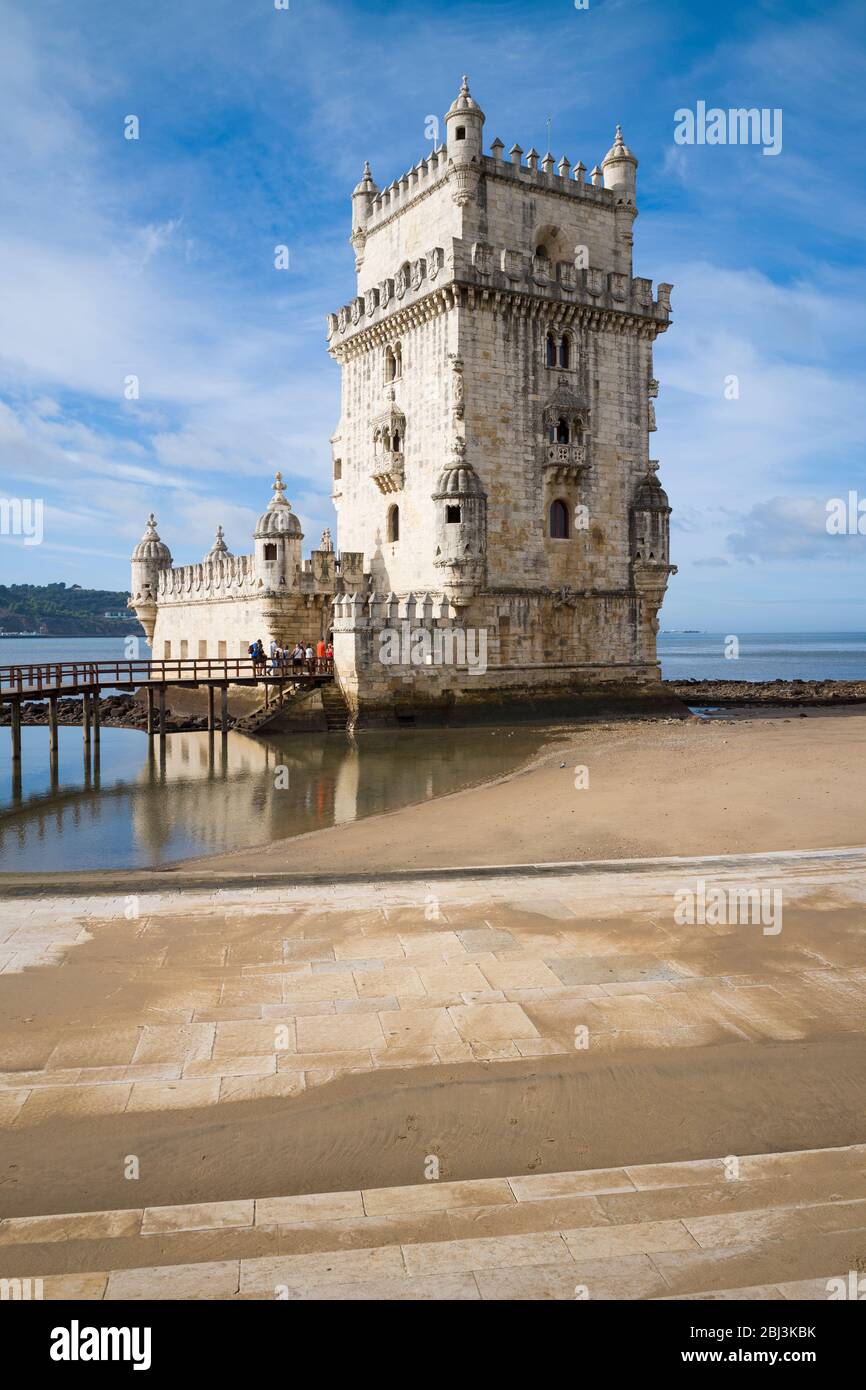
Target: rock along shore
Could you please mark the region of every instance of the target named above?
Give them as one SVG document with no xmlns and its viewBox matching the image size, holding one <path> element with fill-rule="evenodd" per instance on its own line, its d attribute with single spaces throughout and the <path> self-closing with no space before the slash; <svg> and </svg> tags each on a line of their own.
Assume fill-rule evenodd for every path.
<svg viewBox="0 0 866 1390">
<path fill-rule="evenodd" d="M 853 704 L 866 703 L 866 681 L 849 681 L 831 680 L 817 681 L 776 679 L 768 682 L 755 682 L 743 680 L 694 680 L 664 681 L 663 686 L 667 693 L 678 697 L 690 705 L 764 706 Z"/>
<path fill-rule="evenodd" d="M 99 701 L 100 724 L 105 727 L 117 727 L 145 730 L 147 722 L 146 708 L 131 695 L 121 693 L 102 697 Z M 166 731 L 173 732 L 207 730 L 207 716 L 184 713 L 173 715 L 171 710 L 166 707 Z M 82 698 L 60 697 L 57 704 L 59 726 L 82 725 Z M 21 721 L 23 726 L 45 726 L 48 722 L 48 701 L 23 701 L 21 708 Z M 4 704 L 0 710 L 0 725 L 7 725 L 11 722 L 9 706 Z M 237 721 L 229 715 L 229 728 Z"/>
</svg>

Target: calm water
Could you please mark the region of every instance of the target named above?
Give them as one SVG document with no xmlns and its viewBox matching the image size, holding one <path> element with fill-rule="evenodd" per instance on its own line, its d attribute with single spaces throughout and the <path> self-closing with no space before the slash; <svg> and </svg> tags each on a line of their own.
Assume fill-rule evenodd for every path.
<svg viewBox="0 0 866 1390">
<path fill-rule="evenodd" d="M 504 774 L 528 759 L 545 739 L 539 728 L 414 730 L 359 734 L 354 742 L 331 735 L 247 736 L 235 733 L 210 741 L 206 733 L 169 734 L 162 762 L 158 740 L 152 746 L 140 731 L 103 728 L 99 764 L 85 763 L 81 730 L 61 727 L 57 768 L 50 767 L 47 728 L 24 728 L 20 781 L 12 780 L 9 732 L 0 728 L 0 871 L 154 866 L 191 856 L 250 846 L 394 809 Z M 726 634 L 661 633 L 658 643 L 663 675 L 669 679 L 866 679 L 866 634 L 739 634 L 739 659 L 724 658 Z M 131 654 L 120 638 L 25 639 L 0 640 L 0 664 L 82 658 L 120 659 Z"/>
<path fill-rule="evenodd" d="M 24 727 L 20 787 L 12 780 L 9 731 L 0 729 L 0 871 L 40 871 L 161 865 L 180 858 L 246 847 L 388 811 L 506 773 L 529 758 L 545 738 L 544 730 L 410 730 L 359 733 L 354 740 L 336 735 L 299 734 L 250 737 L 239 733 L 209 739 L 207 732 L 175 733 L 166 737 L 164 761 L 160 761 L 160 743 L 135 730 L 103 728 L 98 766 L 85 761 L 82 734 L 78 727 L 61 727 L 56 776 L 50 766 L 47 727 Z"/>
<path fill-rule="evenodd" d="M 866 680 L 866 633 L 825 634 L 739 634 L 739 655 L 736 660 L 724 657 L 727 634 L 685 633 L 661 633 L 657 639 L 663 678 L 672 680 L 699 679 L 770 681 L 781 678 L 787 680 Z"/>
</svg>

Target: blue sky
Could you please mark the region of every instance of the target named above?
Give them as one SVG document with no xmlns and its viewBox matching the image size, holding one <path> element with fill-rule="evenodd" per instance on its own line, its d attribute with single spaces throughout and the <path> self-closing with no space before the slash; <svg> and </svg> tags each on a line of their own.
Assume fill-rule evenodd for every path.
<svg viewBox="0 0 866 1390">
<path fill-rule="evenodd" d="M 45 540 L 39 547 L 0 536 L 0 580 L 127 587 L 129 554 L 152 507 L 178 563 L 202 558 L 220 521 L 233 551 L 244 552 L 278 466 L 311 545 L 332 521 L 329 438 L 339 414 L 338 370 L 325 351 L 324 318 L 353 295 L 349 196 L 367 157 L 381 187 L 429 151 L 424 122 L 448 108 L 464 70 L 487 117 L 484 137 L 544 150 L 550 115 L 553 153 L 592 167 L 608 149 L 617 120 L 639 161 L 634 273 L 673 283 L 673 326 L 656 344 L 658 430 L 651 443 L 674 508 L 672 554 L 677 564 L 661 625 L 723 631 L 866 630 L 866 536 L 829 537 L 825 528 L 826 499 L 866 489 L 864 226 L 866 222 L 866 8 L 860 3 L 685 3 L 681 0 L 595 0 L 579 11 L 573 2 L 378 4 L 291 0 L 288 12 L 265 0 L 152 0 L 145 6 L 47 0 L 27 5 L 0 0 L 0 172 L 5 204 L 0 223 L 0 492 L 45 500 Z M 711 106 L 783 109 L 783 152 L 767 158 L 754 146 L 677 146 L 673 112 L 701 101 Z M 277 243 L 290 247 L 290 270 L 273 269 Z M 139 117 L 140 140 L 123 139 L 124 118 Z M 124 399 L 124 379 L 139 377 L 139 400 Z M 725 380 L 739 379 L 739 399 L 725 399 Z"/>
</svg>

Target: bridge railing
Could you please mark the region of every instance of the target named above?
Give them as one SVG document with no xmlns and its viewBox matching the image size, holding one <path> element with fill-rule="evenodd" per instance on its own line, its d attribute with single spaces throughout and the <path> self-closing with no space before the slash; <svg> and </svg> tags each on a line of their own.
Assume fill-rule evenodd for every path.
<svg viewBox="0 0 866 1390">
<path fill-rule="evenodd" d="M 111 660 L 60 662 L 49 661 L 0 667 L 0 695 L 47 690 L 54 691 L 69 687 L 141 684 L 152 681 L 173 681 L 253 679 L 258 672 L 251 659 L 247 658 L 185 658 L 154 660 Z"/>
<path fill-rule="evenodd" d="M 46 662 L 0 666 L 0 695 L 62 693 L 64 689 L 79 690 L 88 686 L 105 688 L 152 683 L 205 682 L 252 680 L 267 677 L 293 679 L 332 675 L 334 663 L 320 658 L 294 666 L 290 659 L 275 667 L 270 657 L 256 665 L 250 657 L 226 658 L 191 658 Z"/>
</svg>

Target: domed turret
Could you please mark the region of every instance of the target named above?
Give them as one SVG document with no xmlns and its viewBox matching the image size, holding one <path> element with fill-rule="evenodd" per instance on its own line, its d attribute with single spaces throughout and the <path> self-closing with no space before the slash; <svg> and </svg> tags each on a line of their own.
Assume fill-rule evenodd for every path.
<svg viewBox="0 0 866 1390">
<path fill-rule="evenodd" d="M 445 117 L 448 164 L 456 171 L 456 180 L 453 198 L 458 207 L 468 203 L 473 195 L 480 173 L 483 128 L 485 119 L 484 114 L 469 92 L 468 79 L 464 75 L 460 91 Z"/>
<path fill-rule="evenodd" d="M 254 533 L 256 570 L 260 587 L 275 589 L 292 585 L 301 567 L 301 542 L 303 538 L 300 522 L 285 497 L 285 485 L 282 480 L 281 473 L 277 472 L 273 487 L 273 494 L 266 510 L 258 519 Z"/>
<path fill-rule="evenodd" d="M 224 533 L 221 525 L 217 527 L 215 541 L 205 557 L 205 561 L 220 561 L 233 558 L 232 554 L 228 549 L 224 537 Z"/>
<path fill-rule="evenodd" d="M 463 605 L 486 583 L 487 499 L 478 474 L 465 456 L 465 439 L 455 440 L 452 460 L 440 475 L 432 498 L 436 505 L 435 536 L 436 547 L 434 564 L 442 572 L 444 592 L 456 607 Z"/>
<path fill-rule="evenodd" d="M 666 571 L 669 563 L 669 519 L 671 511 L 667 495 L 655 474 L 654 468 L 650 467 L 646 475 L 640 482 L 635 490 L 630 513 L 631 553 L 633 562 L 639 562 L 645 565 L 663 567 Z"/>
<path fill-rule="evenodd" d="M 602 162 L 602 168 L 604 187 L 615 191 L 627 202 L 634 202 L 636 186 L 636 172 L 639 162 L 623 141 L 621 126 L 617 124 L 614 143 Z"/>
<path fill-rule="evenodd" d="M 148 643 L 152 641 L 156 618 L 158 585 L 161 571 L 171 568 L 172 558 L 169 548 L 160 538 L 156 528 L 155 516 L 151 512 L 144 534 L 132 553 L 131 560 L 131 596 L 128 606 L 134 610 L 145 630 Z"/>
<path fill-rule="evenodd" d="M 353 190 L 352 197 L 352 223 L 353 231 L 364 227 L 368 218 L 372 202 L 379 192 L 378 188 L 372 177 L 369 162 L 365 162 L 362 178 Z"/>
<path fill-rule="evenodd" d="M 169 548 L 161 539 L 156 529 L 155 515 L 151 512 L 149 516 L 145 532 L 133 552 L 131 559 L 133 563 L 140 562 L 151 563 L 161 568 L 171 564 L 172 560 Z"/>
</svg>

